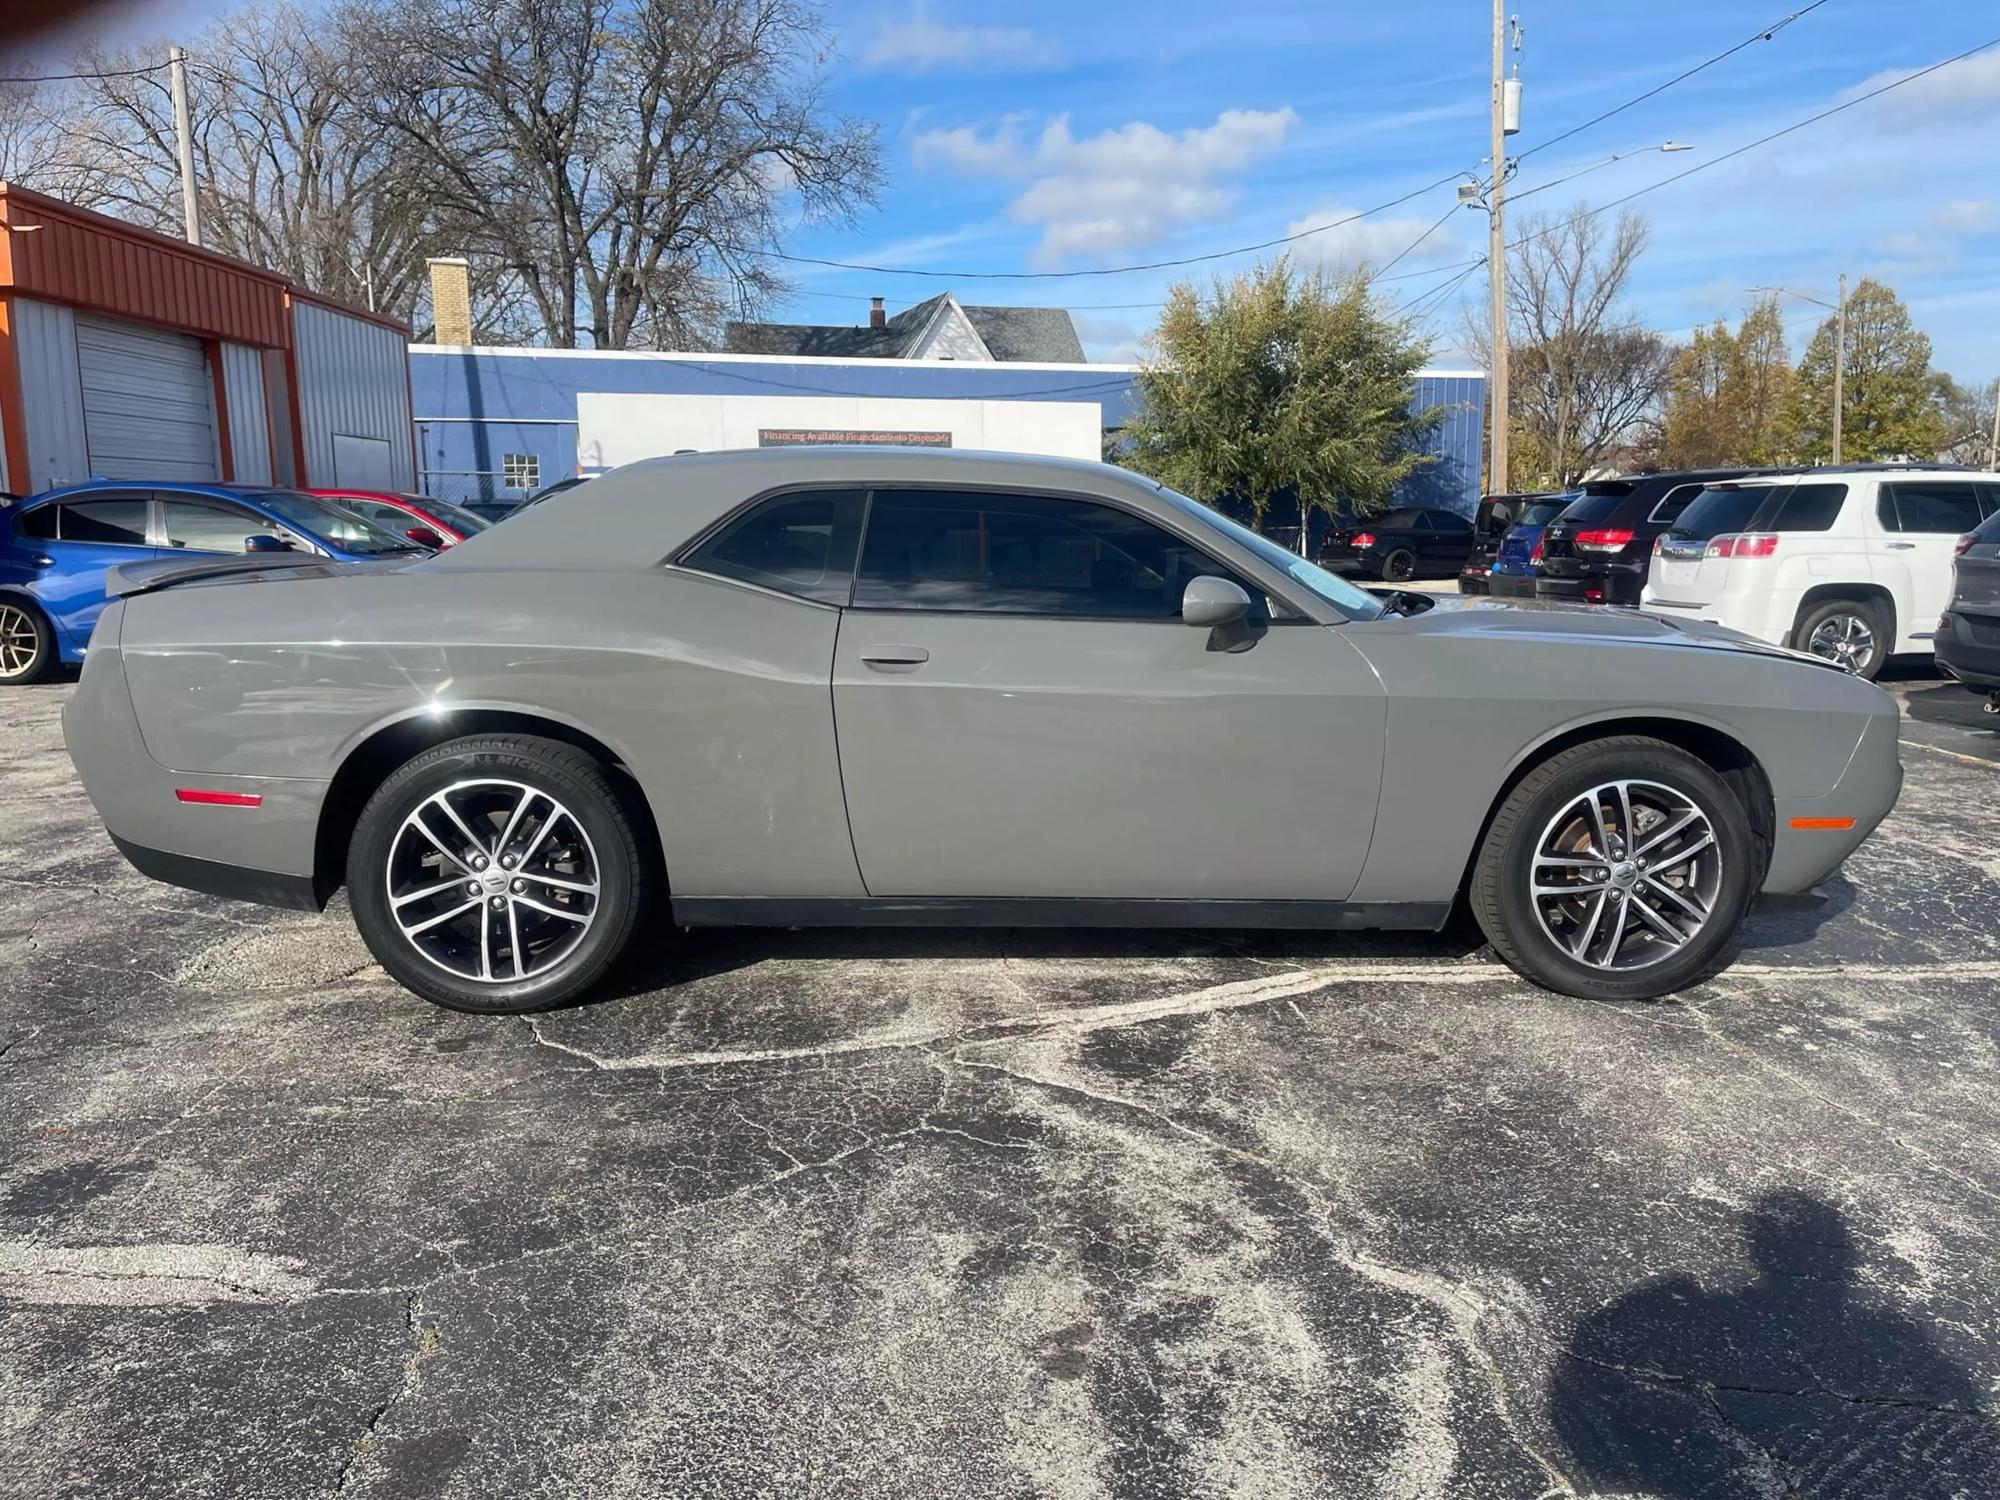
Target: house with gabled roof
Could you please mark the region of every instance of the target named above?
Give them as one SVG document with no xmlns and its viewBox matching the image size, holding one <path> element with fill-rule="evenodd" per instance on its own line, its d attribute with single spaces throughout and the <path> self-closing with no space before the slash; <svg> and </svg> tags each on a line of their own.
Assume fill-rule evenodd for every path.
<svg viewBox="0 0 2000 1500">
<path fill-rule="evenodd" d="M 964 306 L 948 291 L 889 316 L 882 297 L 872 298 L 867 325 L 822 325 L 734 322 L 725 325 L 725 353 L 786 357 L 865 358 L 1003 363 L 1084 363 L 1086 358 L 1070 312 L 1057 307 Z"/>
</svg>

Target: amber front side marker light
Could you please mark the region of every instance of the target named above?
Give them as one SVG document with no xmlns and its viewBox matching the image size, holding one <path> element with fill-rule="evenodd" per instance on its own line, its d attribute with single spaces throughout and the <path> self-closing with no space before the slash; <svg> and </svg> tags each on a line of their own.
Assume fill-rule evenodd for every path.
<svg viewBox="0 0 2000 1500">
<path fill-rule="evenodd" d="M 1846 830 L 1854 827 L 1856 820 L 1852 817 L 1799 817 L 1790 819 L 1789 826 L 1795 830 Z"/>
</svg>

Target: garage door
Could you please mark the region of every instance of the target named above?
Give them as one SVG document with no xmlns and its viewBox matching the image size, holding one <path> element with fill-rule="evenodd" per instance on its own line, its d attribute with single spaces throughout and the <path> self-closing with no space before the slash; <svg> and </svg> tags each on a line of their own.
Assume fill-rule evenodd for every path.
<svg viewBox="0 0 2000 1500">
<path fill-rule="evenodd" d="M 93 475 L 119 479 L 212 480 L 219 478 L 218 452 L 214 433 L 212 385 L 200 342 L 190 337 L 143 328 L 133 324 L 78 315 L 74 320 L 90 471 Z"/>
</svg>

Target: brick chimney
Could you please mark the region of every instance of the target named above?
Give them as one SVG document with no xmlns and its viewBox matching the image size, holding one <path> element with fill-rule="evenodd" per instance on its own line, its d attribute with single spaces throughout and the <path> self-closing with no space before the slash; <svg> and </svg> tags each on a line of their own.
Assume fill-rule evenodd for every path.
<svg viewBox="0 0 2000 1500">
<path fill-rule="evenodd" d="M 886 324 L 886 316 L 883 296 L 871 297 L 871 305 L 869 317 L 869 327 L 874 328 L 883 328 Z"/>
<path fill-rule="evenodd" d="M 468 261 L 461 257 L 428 258 L 433 306 L 434 342 L 441 345 L 470 345 L 474 342 L 470 304 Z"/>
</svg>

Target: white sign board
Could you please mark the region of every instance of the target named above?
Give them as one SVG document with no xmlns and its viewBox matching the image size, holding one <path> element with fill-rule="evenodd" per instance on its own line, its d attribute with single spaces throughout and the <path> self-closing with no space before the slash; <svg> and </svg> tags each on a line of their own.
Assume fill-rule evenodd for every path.
<svg viewBox="0 0 2000 1500">
<path fill-rule="evenodd" d="M 928 446 L 1094 459 L 1102 457 L 1102 412 L 1098 401 L 1032 401 L 810 396 L 696 395 L 580 392 L 577 397 L 579 470 L 591 474 L 642 459 L 689 451 L 705 452 L 817 441 L 872 443 L 901 439 Z"/>
</svg>

